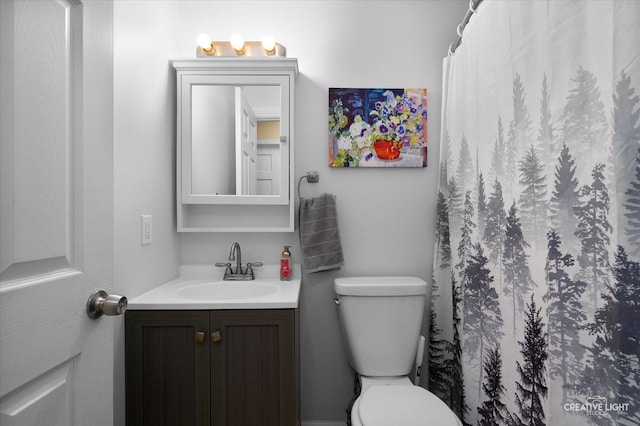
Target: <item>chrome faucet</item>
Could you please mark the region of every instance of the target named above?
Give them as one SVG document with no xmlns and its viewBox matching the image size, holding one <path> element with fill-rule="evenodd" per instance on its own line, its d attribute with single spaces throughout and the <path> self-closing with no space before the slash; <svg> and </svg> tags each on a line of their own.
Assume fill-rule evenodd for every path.
<svg viewBox="0 0 640 426">
<path fill-rule="evenodd" d="M 258 267 L 263 266 L 263 262 L 248 262 L 245 271 L 242 270 L 241 257 L 241 250 L 239 242 L 235 242 L 231 245 L 228 262 L 219 262 L 214 265 L 217 267 L 225 267 L 225 270 L 223 280 L 243 281 L 250 280 L 254 280 L 255 276 L 253 271 L 253 267 Z M 231 264 L 235 261 L 236 263 L 235 272 L 233 269 Z"/>
<path fill-rule="evenodd" d="M 239 275 L 243 274 L 242 273 L 241 258 L 241 250 L 240 245 L 238 242 L 234 242 L 231 246 L 228 260 L 231 262 L 236 260 L 236 269 L 234 273 L 234 274 Z"/>
</svg>

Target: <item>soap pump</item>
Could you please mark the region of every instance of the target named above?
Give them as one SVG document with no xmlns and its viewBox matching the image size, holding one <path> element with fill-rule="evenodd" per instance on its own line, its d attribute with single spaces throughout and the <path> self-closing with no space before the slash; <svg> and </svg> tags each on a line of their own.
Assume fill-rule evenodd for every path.
<svg viewBox="0 0 640 426">
<path fill-rule="evenodd" d="M 291 254 L 290 250 L 290 246 L 285 245 L 281 255 L 280 264 L 280 281 L 286 281 L 291 280 L 292 276 Z"/>
</svg>

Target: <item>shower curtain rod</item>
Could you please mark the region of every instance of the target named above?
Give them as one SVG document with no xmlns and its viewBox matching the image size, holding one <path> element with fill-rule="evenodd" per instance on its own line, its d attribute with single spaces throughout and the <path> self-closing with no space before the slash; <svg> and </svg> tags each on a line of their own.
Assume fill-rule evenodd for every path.
<svg viewBox="0 0 640 426">
<path fill-rule="evenodd" d="M 462 42 L 462 38 L 464 29 L 469 22 L 470 19 L 473 14 L 476 13 L 478 6 L 485 0 L 469 0 L 469 6 L 468 10 L 465 15 L 463 21 L 457 26 L 456 31 L 458 36 L 456 40 L 452 42 L 449 48 L 448 54 L 452 55 Z"/>
</svg>

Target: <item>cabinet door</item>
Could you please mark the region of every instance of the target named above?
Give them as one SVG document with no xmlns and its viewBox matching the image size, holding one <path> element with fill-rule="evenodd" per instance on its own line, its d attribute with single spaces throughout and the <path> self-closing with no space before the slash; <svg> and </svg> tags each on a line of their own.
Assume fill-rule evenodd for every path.
<svg viewBox="0 0 640 426">
<path fill-rule="evenodd" d="M 137 425 L 167 426 L 172 425 L 206 425 L 210 424 L 209 401 L 209 388 L 210 372 L 209 368 L 210 344 L 208 333 L 209 319 L 209 311 L 127 311 L 126 317 L 126 417 L 128 426 Z"/>
<path fill-rule="evenodd" d="M 270 426 L 282 425 L 287 426 L 296 424 L 297 410 L 297 365 L 295 361 L 295 310 L 249 310 L 217 311 L 212 313 L 211 331 L 220 333 L 220 341 L 212 342 L 211 379 L 212 386 L 211 405 L 212 424 L 230 426 L 247 426 L 251 425 Z"/>
</svg>

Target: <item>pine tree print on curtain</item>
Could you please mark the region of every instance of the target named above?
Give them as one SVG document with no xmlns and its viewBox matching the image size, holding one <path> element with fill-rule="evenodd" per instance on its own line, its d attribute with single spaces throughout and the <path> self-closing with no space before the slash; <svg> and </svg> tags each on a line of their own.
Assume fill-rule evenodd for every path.
<svg viewBox="0 0 640 426">
<path fill-rule="evenodd" d="M 526 307 L 526 317 L 524 335 L 524 341 L 518 341 L 521 348 L 523 363 L 517 362 L 517 370 L 519 378 L 516 382 L 517 392 L 515 398 L 517 412 L 513 414 L 512 421 L 514 425 L 519 426 L 529 425 L 534 426 L 540 426 L 545 425 L 545 408 L 543 402 L 547 397 L 548 389 L 546 385 L 547 337 L 545 326 L 541 316 L 541 309 L 536 306 L 533 293 L 529 302 Z"/>
<path fill-rule="evenodd" d="M 612 120 L 613 132 L 611 151 L 612 160 L 616 171 L 615 178 L 614 194 L 615 198 L 614 205 L 621 206 L 626 206 L 630 201 L 631 194 L 627 193 L 631 185 L 636 179 L 636 170 L 639 157 L 638 152 L 640 137 L 640 97 L 636 95 L 629 76 L 622 72 L 619 81 L 616 85 L 613 97 L 614 105 Z M 617 213 L 616 221 L 621 225 L 619 231 L 619 238 L 624 242 L 624 236 L 628 235 L 628 243 L 634 246 L 632 252 L 637 256 L 639 244 L 636 227 L 636 233 L 628 232 L 631 228 L 626 218 L 626 209 L 620 208 Z"/>
<path fill-rule="evenodd" d="M 444 60 L 444 99 L 437 208 L 437 247 L 434 253 L 430 348 L 431 358 L 429 387 L 452 408 L 464 424 L 577 426 L 586 425 L 640 425 L 640 91 L 640 1 L 582 2 L 555 0 L 530 2 L 483 2 L 465 30 L 463 42 L 453 55 Z"/>
<path fill-rule="evenodd" d="M 574 260 L 570 253 L 562 253 L 561 248 L 562 243 L 558 233 L 551 229 L 548 233 L 548 251 L 545 269 L 547 291 L 543 299 L 547 304 L 547 317 L 549 322 L 548 333 L 549 337 L 548 341 L 550 362 L 549 372 L 552 379 L 559 379 L 562 391 L 562 400 L 567 400 L 568 391 L 576 382 L 580 374 L 584 350 L 579 339 L 579 332 L 583 328 L 586 317 L 581 301 L 580 301 L 587 285 L 583 281 L 573 280 L 570 275 L 571 268 L 574 264 Z"/>
<path fill-rule="evenodd" d="M 492 426 L 506 422 L 509 418 L 509 414 L 506 409 L 506 405 L 502 401 L 504 397 L 505 388 L 502 383 L 502 363 L 499 350 L 497 347 L 490 350 L 487 355 L 484 362 L 485 381 L 482 385 L 483 391 L 487 398 L 478 409 L 478 413 L 480 417 L 478 424 L 482 426 Z"/>
</svg>

